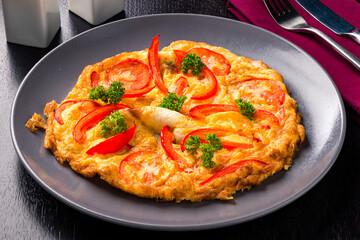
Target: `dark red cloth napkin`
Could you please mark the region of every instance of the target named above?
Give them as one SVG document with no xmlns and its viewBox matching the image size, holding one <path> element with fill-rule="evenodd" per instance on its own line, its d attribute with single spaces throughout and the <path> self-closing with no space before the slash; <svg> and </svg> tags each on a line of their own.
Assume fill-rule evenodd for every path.
<svg viewBox="0 0 360 240">
<path fill-rule="evenodd" d="M 309 34 L 290 32 L 283 29 L 273 20 L 266 8 L 263 0 L 228 0 L 228 8 L 240 21 L 252 24 L 273 32 L 283 37 L 297 45 L 307 52 L 319 62 L 329 74 L 335 83 L 341 94 L 345 102 L 360 116 L 360 71 L 340 55 L 329 45 L 313 34 Z M 320 30 L 351 52 L 360 59 L 360 45 L 345 37 L 338 36 L 315 19 L 308 13 L 294 0 L 288 0 L 292 5 L 307 22 L 311 26 Z M 340 0 L 322 0 L 323 3 L 358 29 L 360 28 L 360 4 L 354 0 L 338 1 Z"/>
</svg>

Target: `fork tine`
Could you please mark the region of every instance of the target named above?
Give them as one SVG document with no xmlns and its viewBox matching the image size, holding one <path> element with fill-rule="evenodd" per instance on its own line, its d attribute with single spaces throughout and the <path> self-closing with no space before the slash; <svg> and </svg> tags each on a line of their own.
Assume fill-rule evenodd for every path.
<svg viewBox="0 0 360 240">
<path fill-rule="evenodd" d="M 279 11 L 278 13 L 277 9 L 274 9 L 274 4 L 271 2 L 270 4 L 270 0 L 264 0 L 266 6 L 268 10 L 269 12 L 270 10 L 271 15 L 274 16 L 279 16 Z"/>
<path fill-rule="evenodd" d="M 289 2 L 288 0 L 280 0 L 285 8 L 285 11 L 290 12 L 291 11 L 295 11 L 295 10 Z"/>
<path fill-rule="evenodd" d="M 283 5 L 282 4 L 281 0 L 271 0 L 273 4 L 276 8 L 279 14 L 285 14 L 285 11 L 287 11 L 283 9 L 285 9 Z"/>
</svg>

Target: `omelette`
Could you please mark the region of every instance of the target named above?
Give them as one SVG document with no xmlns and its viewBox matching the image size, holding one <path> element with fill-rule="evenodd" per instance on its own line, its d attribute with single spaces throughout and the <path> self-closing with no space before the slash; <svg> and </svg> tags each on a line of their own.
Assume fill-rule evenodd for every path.
<svg viewBox="0 0 360 240">
<path fill-rule="evenodd" d="M 145 198 L 179 202 L 185 200 L 195 202 L 212 199 L 228 200 L 233 198 L 235 192 L 250 189 L 281 170 L 288 170 L 292 163 L 293 155 L 305 137 L 305 132 L 295 100 L 290 95 L 281 75 L 261 61 L 253 60 L 243 56 L 238 56 L 226 49 L 204 43 L 181 40 L 172 43 L 159 51 L 159 35 L 152 40 L 149 49 L 133 52 L 124 52 L 84 68 L 75 85 L 64 100 L 58 103 L 54 100 L 46 104 L 44 110 L 47 120 L 35 113 L 26 125 L 31 131 L 41 128 L 45 129 L 44 147 L 51 150 L 57 160 L 62 164 L 67 162 L 74 171 L 86 177 L 98 176 L 109 184 L 126 192 Z"/>
</svg>

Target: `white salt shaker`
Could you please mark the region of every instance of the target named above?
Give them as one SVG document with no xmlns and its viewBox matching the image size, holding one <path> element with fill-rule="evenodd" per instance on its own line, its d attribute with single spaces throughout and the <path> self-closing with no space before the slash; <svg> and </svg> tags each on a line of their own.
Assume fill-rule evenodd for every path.
<svg viewBox="0 0 360 240">
<path fill-rule="evenodd" d="M 69 10 L 71 11 L 93 25 L 97 25 L 107 20 L 115 15 L 120 12 L 124 10 L 124 0 L 68 0 Z"/>
<path fill-rule="evenodd" d="M 2 0 L 3 12 L 5 27 L 7 41 L 19 44 L 42 48 L 47 48 L 60 27 L 60 19 L 59 4 L 58 0 Z"/>
</svg>

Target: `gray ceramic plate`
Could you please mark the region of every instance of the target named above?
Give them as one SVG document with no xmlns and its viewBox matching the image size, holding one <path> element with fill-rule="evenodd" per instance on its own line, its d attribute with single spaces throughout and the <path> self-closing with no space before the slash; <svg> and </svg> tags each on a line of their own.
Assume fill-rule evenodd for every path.
<svg viewBox="0 0 360 240">
<path fill-rule="evenodd" d="M 328 75 L 315 60 L 298 47 L 280 37 L 262 29 L 236 21 L 209 16 L 178 14 L 164 14 L 131 18 L 108 24 L 83 33 L 56 48 L 42 59 L 26 76 L 19 89 L 13 105 L 11 116 L 11 128 L 14 145 L 26 169 L 39 184 L 56 198 L 74 208 L 92 216 L 108 221 L 134 227 L 162 230 L 188 230 L 217 228 L 247 221 L 272 212 L 288 204 L 298 198 L 314 186 L 328 171 L 336 159 L 343 143 L 345 132 L 345 114 L 343 104 L 337 89 Z M 247 192 L 237 193 L 232 201 L 205 201 L 198 203 L 183 202 L 179 204 L 173 203 L 163 203 L 148 199 L 142 199 L 111 187 L 97 178 L 86 179 L 75 173 L 67 166 L 61 166 L 50 152 L 43 147 L 43 132 L 31 133 L 23 126 L 34 112 L 42 113 L 44 105 L 53 99 L 60 103 L 74 85 L 78 76 L 86 65 L 92 64 L 121 52 L 141 50 L 150 47 L 151 39 L 160 33 L 160 49 L 173 41 L 182 39 L 203 42 L 224 47 L 237 54 L 263 61 L 282 74 L 293 98 L 298 102 L 300 111 L 303 115 L 303 123 L 306 129 L 307 137 L 300 150 L 294 157 L 294 166 L 288 171 L 283 171 L 268 179 L 261 185 Z"/>
</svg>

